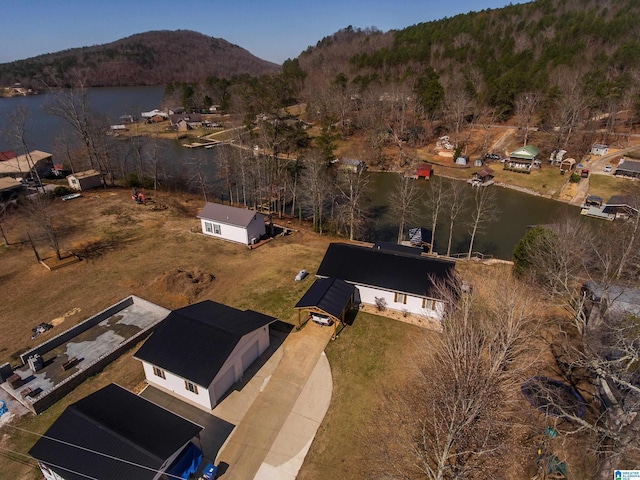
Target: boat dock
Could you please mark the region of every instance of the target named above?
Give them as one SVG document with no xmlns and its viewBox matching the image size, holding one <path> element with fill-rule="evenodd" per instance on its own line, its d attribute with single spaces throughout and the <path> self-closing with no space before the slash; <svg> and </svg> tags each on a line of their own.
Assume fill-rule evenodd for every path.
<svg viewBox="0 0 640 480">
<path fill-rule="evenodd" d="M 232 139 L 231 141 L 225 141 L 209 140 L 211 141 L 203 142 L 194 142 L 186 144 L 183 144 L 183 147 L 188 148 L 199 148 L 203 147 L 207 149 L 209 149 L 220 145 L 224 145 L 232 143 Z"/>
</svg>

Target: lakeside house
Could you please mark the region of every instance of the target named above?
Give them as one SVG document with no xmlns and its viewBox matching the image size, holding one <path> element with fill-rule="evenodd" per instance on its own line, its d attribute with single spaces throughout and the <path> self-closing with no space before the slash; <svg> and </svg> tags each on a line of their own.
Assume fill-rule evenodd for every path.
<svg viewBox="0 0 640 480">
<path fill-rule="evenodd" d="M 344 243 L 330 243 L 316 275 L 321 278 L 337 278 L 356 286 L 355 303 L 362 303 L 376 307 L 384 306 L 382 314 L 387 309 L 420 316 L 440 322 L 444 317 L 448 299 L 442 296 L 442 290 L 454 283 L 455 262 L 428 257 Z"/>
<path fill-rule="evenodd" d="M 38 150 L 33 150 L 29 154 L 17 155 L 11 151 L 3 152 L 4 160 L 0 160 L 0 177 L 7 176 L 14 178 L 22 178 L 32 175 L 36 173 L 41 176 L 48 174 L 53 169 L 54 165 L 52 159 L 52 154 Z M 10 157 L 11 153 L 15 156 Z"/>
<path fill-rule="evenodd" d="M 623 176 L 636 178 L 640 177 L 640 161 L 636 161 L 622 158 L 619 163 L 614 173 L 615 176 Z"/>
<path fill-rule="evenodd" d="M 509 157 L 505 163 L 504 169 L 520 172 L 529 173 L 534 168 L 538 168 L 541 163 L 539 159 L 540 151 L 538 148 L 532 145 L 527 145 L 517 149 L 510 153 Z"/>
<path fill-rule="evenodd" d="M 491 185 L 494 183 L 494 172 L 490 167 L 486 167 L 472 174 L 472 178 L 468 181 L 472 186 L 477 187 L 483 187 Z"/>
</svg>

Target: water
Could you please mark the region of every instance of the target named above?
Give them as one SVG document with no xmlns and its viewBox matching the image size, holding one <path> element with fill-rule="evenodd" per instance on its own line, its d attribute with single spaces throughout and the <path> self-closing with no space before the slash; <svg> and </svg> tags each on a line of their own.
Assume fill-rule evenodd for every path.
<svg viewBox="0 0 640 480">
<path fill-rule="evenodd" d="M 501 187 L 492 186 L 483 188 L 495 188 L 497 200 L 498 219 L 494 222 L 486 224 L 484 231 L 476 234 L 473 251 L 504 259 L 510 259 L 513 249 L 525 232 L 527 227 L 531 225 L 552 223 L 563 215 L 578 215 L 578 209 L 567 204 Z M 387 173 L 370 173 L 372 187 L 371 204 L 376 214 L 372 235 L 374 241 L 397 241 L 398 226 L 389 208 L 389 197 L 394 188 L 396 175 Z M 468 252 L 470 238 L 469 229 L 465 223 L 469 217 L 468 213 L 456 221 L 451 249 L 452 253 Z M 438 253 L 445 253 L 448 241 L 448 223 L 444 213 L 436 230 L 435 246 Z M 415 222 L 411 222 L 408 227 L 421 226 L 431 229 L 431 221 L 428 209 L 424 206 L 423 213 Z M 418 181 L 424 193 L 433 185 L 430 181 Z M 473 186 L 466 184 L 469 194 L 473 194 Z"/>
<path fill-rule="evenodd" d="M 577 215 L 577 209 L 565 204 L 507 189 L 496 187 L 487 187 L 496 189 L 500 214 L 499 219 L 477 235 L 473 250 L 504 259 L 510 259 L 514 247 L 524 233 L 528 225 L 550 223 L 563 214 Z M 8 116 L 19 107 L 25 107 L 30 114 L 27 124 L 27 139 L 29 148 L 52 152 L 56 138 L 63 131 L 64 123 L 62 119 L 47 114 L 47 107 L 53 100 L 51 93 L 35 96 L 0 99 L 0 132 L 10 127 Z M 128 113 L 139 118 L 140 112 L 159 108 L 165 87 L 115 87 L 91 89 L 89 99 L 93 111 L 106 117 L 109 123 L 120 123 L 119 117 Z M 397 226 L 389 209 L 389 196 L 393 189 L 396 175 L 387 173 L 370 173 L 371 185 L 370 205 L 375 216 L 372 229 L 368 234 L 369 240 L 395 241 L 397 237 Z M 168 162 L 177 159 L 182 160 L 173 164 L 202 162 L 209 165 L 204 170 L 214 177 L 215 163 L 218 149 L 184 149 L 178 141 L 167 140 L 160 143 L 161 155 Z M 467 252 L 470 236 L 463 217 L 457 222 L 452 245 L 452 253 Z M 438 227 L 436 235 L 436 250 L 445 253 L 448 237 L 448 228 L 444 223 Z M 431 223 L 425 206 L 424 214 L 409 226 L 423 226 L 429 228 Z M 0 151 L 13 149 L 0 134 Z M 432 185 L 428 182 L 421 182 L 421 187 L 426 190 Z M 216 182 L 211 177 L 211 185 Z"/>
</svg>

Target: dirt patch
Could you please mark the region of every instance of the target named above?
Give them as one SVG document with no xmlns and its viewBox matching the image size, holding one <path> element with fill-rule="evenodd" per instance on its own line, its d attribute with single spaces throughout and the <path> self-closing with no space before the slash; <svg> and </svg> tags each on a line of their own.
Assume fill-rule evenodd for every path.
<svg viewBox="0 0 640 480">
<path fill-rule="evenodd" d="M 65 312 L 62 316 L 52 319 L 49 323 L 55 327 L 63 323 L 67 318 L 72 316 L 75 315 L 81 311 L 81 309 L 77 307 L 69 311 Z"/>
<path fill-rule="evenodd" d="M 166 290 L 169 294 L 183 296 L 191 302 L 206 290 L 210 288 L 216 277 L 212 274 L 198 270 L 186 270 L 178 268 L 170 271 L 165 274 L 156 281 L 156 285 Z"/>
</svg>

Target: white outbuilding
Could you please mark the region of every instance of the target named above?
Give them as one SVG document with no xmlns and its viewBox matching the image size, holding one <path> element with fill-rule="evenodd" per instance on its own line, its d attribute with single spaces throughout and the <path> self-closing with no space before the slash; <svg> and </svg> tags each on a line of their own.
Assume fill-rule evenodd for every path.
<svg viewBox="0 0 640 480">
<path fill-rule="evenodd" d="M 246 245 L 253 245 L 260 241 L 261 237 L 266 234 L 265 215 L 250 209 L 240 208 L 215 203 L 207 202 L 204 207 L 199 213 L 198 217 L 201 221 L 202 232 L 203 234 Z"/>
</svg>

